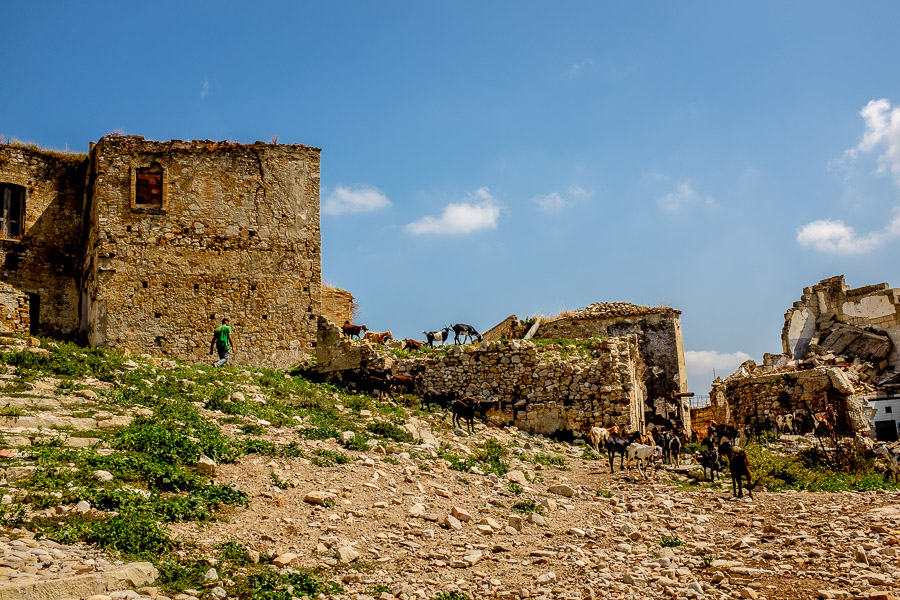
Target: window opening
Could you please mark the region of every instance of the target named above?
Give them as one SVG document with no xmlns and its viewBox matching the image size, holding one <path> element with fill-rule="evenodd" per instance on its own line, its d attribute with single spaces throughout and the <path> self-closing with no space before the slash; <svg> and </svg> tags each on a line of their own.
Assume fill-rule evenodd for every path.
<svg viewBox="0 0 900 600">
<path fill-rule="evenodd" d="M 136 176 L 135 193 L 135 205 L 148 206 L 162 206 L 163 171 L 161 165 L 154 163 L 149 167 L 135 169 Z"/>
<path fill-rule="evenodd" d="M 10 184 L 0 184 L 0 235 L 5 238 L 13 238 L 21 236 L 23 232 L 24 211 L 25 197 L 25 188 L 21 186 Z"/>
</svg>

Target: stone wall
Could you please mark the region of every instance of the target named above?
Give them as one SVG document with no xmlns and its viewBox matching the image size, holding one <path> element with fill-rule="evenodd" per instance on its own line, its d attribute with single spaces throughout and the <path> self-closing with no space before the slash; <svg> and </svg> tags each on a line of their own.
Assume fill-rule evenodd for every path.
<svg viewBox="0 0 900 600">
<path fill-rule="evenodd" d="M 858 413 L 859 407 L 865 405 L 864 395 L 857 393 L 858 377 L 852 367 L 821 366 L 808 369 L 761 374 L 739 373 L 724 380 L 718 378 L 713 384 L 710 396 L 710 411 L 717 422 L 732 424 L 740 428 L 752 428 L 756 425 L 773 426 L 777 416 L 789 413 L 811 415 L 825 412 L 830 405 L 835 410 L 838 434 L 851 435 L 857 431 L 869 432 L 869 422 Z"/>
<path fill-rule="evenodd" d="M 29 296 L 13 288 L 7 284 L 0 282 L 0 331 L 7 333 L 13 333 L 30 334 L 30 309 Z"/>
<path fill-rule="evenodd" d="M 798 360 L 806 358 L 808 354 L 841 354 L 877 362 L 885 359 L 886 365 L 900 370 L 900 290 L 892 288 L 886 283 L 852 289 L 845 283 L 844 275 L 823 280 L 814 286 L 804 288 L 802 296 L 785 314 L 785 325 L 782 332 L 782 345 L 785 353 L 790 357 Z"/>
<path fill-rule="evenodd" d="M 642 307 L 623 302 L 598 304 L 541 323 L 535 338 L 559 338 L 582 339 L 600 336 L 621 336 L 634 335 L 642 357 L 647 366 L 646 381 L 646 416 L 648 423 L 663 425 L 670 419 L 680 420 L 686 429 L 690 427 L 690 411 L 685 409 L 683 400 L 675 395 L 687 392 L 687 386 L 680 318 L 680 311 L 666 307 Z"/>
<path fill-rule="evenodd" d="M 328 285 L 322 285 L 322 302 L 321 314 L 334 323 L 340 325 L 347 321 L 352 321 L 355 304 L 353 295 L 342 289 Z"/>
<path fill-rule="evenodd" d="M 205 359 L 213 329 L 224 316 L 231 320 L 236 350 L 233 363 L 289 367 L 315 347 L 316 317 L 321 311 L 321 279 L 319 209 L 319 150 L 302 146 L 195 141 L 151 142 L 135 136 L 106 136 L 92 148 L 90 170 L 89 240 L 84 264 L 83 309 L 84 332 L 91 345 L 113 347 L 195 361 Z M 161 201 L 157 204 L 141 204 L 135 181 L 142 169 L 161 173 Z"/>
<path fill-rule="evenodd" d="M 24 225 L 22 235 L 0 239 L 0 280 L 30 295 L 31 303 L 30 329 L 32 333 L 68 338 L 76 337 L 79 330 L 79 289 L 83 251 L 82 211 L 88 160 L 85 155 L 58 153 L 17 145 L 0 145 L 0 184 L 11 184 L 25 189 Z"/>
<path fill-rule="evenodd" d="M 491 420 L 498 425 L 512 425 L 532 433 L 551 434 L 564 431 L 580 432 L 590 425 L 608 425 L 617 424 L 627 430 L 641 429 L 644 422 L 644 408 L 643 364 L 633 335 L 596 340 L 586 357 L 574 352 L 563 357 L 557 349 L 540 348 L 531 342 L 522 340 L 503 340 L 474 345 L 453 346 L 435 358 L 402 362 L 399 370 L 411 373 L 424 372 L 423 388 L 438 391 L 452 390 L 476 398 L 500 400 L 502 409 L 491 414 Z"/>
<path fill-rule="evenodd" d="M 342 335 L 337 325 L 320 316 L 317 351 L 318 372 L 337 381 L 347 373 L 360 368 L 390 369 L 396 374 L 423 375 L 423 381 L 417 392 L 421 394 L 428 390 L 445 392 L 449 391 L 486 400 L 499 400 L 501 409 L 489 412 L 489 419 L 496 425 L 513 425 L 532 433 L 571 435 L 584 430 L 587 425 L 619 425 L 627 430 L 641 429 L 644 422 L 644 364 L 636 345 L 636 336 L 608 338 L 577 347 L 563 348 L 555 344 L 538 344 L 523 340 L 506 340 L 454 346 L 401 359 L 365 341 L 351 341 Z"/>
</svg>

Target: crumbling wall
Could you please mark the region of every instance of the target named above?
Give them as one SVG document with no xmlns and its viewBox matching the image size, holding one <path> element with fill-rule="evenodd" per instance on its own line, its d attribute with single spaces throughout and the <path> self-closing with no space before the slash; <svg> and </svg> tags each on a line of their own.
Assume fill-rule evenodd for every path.
<svg viewBox="0 0 900 600">
<path fill-rule="evenodd" d="M 0 331 L 7 333 L 13 333 L 30 334 L 30 311 L 29 296 L 4 283 L 0 282 Z"/>
<path fill-rule="evenodd" d="M 690 427 L 690 411 L 685 409 L 683 400 L 676 395 L 687 392 L 687 384 L 680 319 L 680 311 L 665 307 L 642 307 L 623 302 L 597 304 L 580 311 L 541 323 L 535 338 L 559 338 L 582 339 L 600 336 L 621 336 L 634 335 L 642 357 L 647 366 L 646 381 L 646 416 L 648 423 L 664 425 L 670 420 L 680 421 L 686 429 Z"/>
<path fill-rule="evenodd" d="M 835 431 L 841 435 L 852 435 L 858 432 L 869 433 L 870 426 L 864 412 L 866 391 L 856 370 L 849 365 L 837 366 L 825 365 L 807 369 L 765 373 L 754 372 L 755 366 L 749 360 L 736 374 L 723 380 L 719 379 L 713 382 L 710 407 L 717 422 L 731 424 L 743 429 L 752 429 L 758 426 L 768 429 L 773 428 L 778 416 L 790 413 L 796 415 L 808 415 L 810 423 L 813 415 L 834 410 L 836 419 Z"/>
<path fill-rule="evenodd" d="M 30 329 L 32 333 L 68 338 L 77 336 L 79 329 L 79 282 L 83 257 L 82 233 L 87 157 L 83 155 L 49 152 L 19 145 L 0 145 L 0 184 L 12 184 L 25 190 L 24 222 L 21 235 L 0 239 L 0 280 L 30 295 Z"/>
<path fill-rule="evenodd" d="M 619 425 L 627 430 L 642 429 L 644 389 L 642 382 L 643 364 L 633 336 L 599 339 L 592 345 L 588 356 L 573 354 L 563 357 L 555 349 L 541 350 L 532 342 L 521 340 L 503 340 L 474 345 L 455 346 L 435 357 L 413 359 L 400 362 L 397 367 L 402 373 L 423 373 L 423 390 L 453 391 L 466 396 L 500 401 L 502 409 L 491 413 L 491 420 L 498 425 L 514 425 L 523 430 L 535 433 L 550 434 L 562 431 L 580 432 L 590 425 Z"/>
<path fill-rule="evenodd" d="M 842 355 L 878 363 L 886 361 L 883 366 L 900 367 L 900 290 L 891 288 L 885 283 L 852 289 L 845 283 L 844 275 L 823 280 L 813 286 L 804 288 L 802 296 L 785 315 L 785 325 L 782 332 L 782 345 L 785 353 L 794 359 L 801 360 L 810 355 Z"/>
<path fill-rule="evenodd" d="M 342 289 L 328 285 L 322 285 L 322 302 L 321 314 L 333 322 L 340 325 L 347 321 L 353 321 L 354 303 L 354 297 L 348 292 Z"/>
<path fill-rule="evenodd" d="M 302 146 L 194 141 L 152 142 L 136 136 L 104 136 L 91 152 L 90 236 L 85 263 L 84 308 L 85 332 L 91 345 L 114 347 L 196 361 L 206 358 L 213 328 L 226 316 L 231 320 L 236 350 L 232 360 L 236 364 L 289 366 L 314 350 L 316 338 L 316 317 L 321 311 L 321 280 L 319 210 L 319 150 Z M 147 197 L 141 196 L 141 172 L 149 172 L 162 187 Z"/>
</svg>

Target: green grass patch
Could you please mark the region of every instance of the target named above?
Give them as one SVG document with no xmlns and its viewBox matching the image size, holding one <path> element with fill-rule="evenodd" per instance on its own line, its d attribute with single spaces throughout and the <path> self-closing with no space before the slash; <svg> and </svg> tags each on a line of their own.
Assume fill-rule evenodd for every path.
<svg viewBox="0 0 900 600">
<path fill-rule="evenodd" d="M 536 513 L 541 515 L 545 514 L 545 510 L 542 505 L 531 500 L 523 500 L 518 502 L 517 502 L 512 506 L 512 510 L 524 514 Z"/>
<path fill-rule="evenodd" d="M 554 467 L 561 470 L 568 470 L 564 456 L 556 455 L 545 453 L 538 453 L 531 459 L 535 463 Z"/>
</svg>

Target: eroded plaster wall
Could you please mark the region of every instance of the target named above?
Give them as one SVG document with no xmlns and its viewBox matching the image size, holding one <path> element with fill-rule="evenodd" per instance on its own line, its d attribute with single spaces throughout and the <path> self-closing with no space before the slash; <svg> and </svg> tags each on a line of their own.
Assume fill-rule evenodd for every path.
<svg viewBox="0 0 900 600">
<path fill-rule="evenodd" d="M 305 146 L 194 141 L 153 142 L 134 136 L 106 136 L 92 150 L 91 178 L 90 235 L 85 263 L 84 312 L 87 337 L 92 345 L 115 347 L 195 361 L 206 359 L 213 328 L 225 317 L 231 320 L 236 351 L 232 363 L 288 367 L 314 350 L 317 316 L 321 310 L 321 277 L 319 211 L 319 150 Z M 134 169 L 158 167 L 163 174 L 161 206 L 135 205 Z"/>
<path fill-rule="evenodd" d="M 17 289 L 29 294 L 37 319 L 30 319 L 30 328 L 36 333 L 66 338 L 76 337 L 79 330 L 79 290 L 83 249 L 82 221 L 86 174 L 88 161 L 85 155 L 56 153 L 15 145 L 0 145 L 0 184 L 11 184 L 25 188 L 24 228 L 20 236 L 0 238 L 0 280 Z"/>
<path fill-rule="evenodd" d="M 815 343 L 821 332 L 830 330 L 837 324 L 845 324 L 864 329 L 872 329 L 888 336 L 893 346 L 887 358 L 888 364 L 897 369 L 900 365 L 900 290 L 892 288 L 886 283 L 850 289 L 842 275 L 823 280 L 814 286 L 804 288 L 802 296 L 785 315 L 785 324 L 782 334 L 782 344 L 785 353 L 798 360 L 806 357 L 811 343 Z"/>
</svg>

